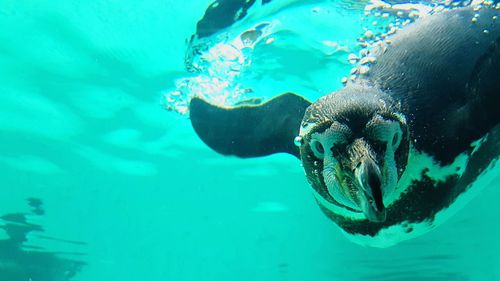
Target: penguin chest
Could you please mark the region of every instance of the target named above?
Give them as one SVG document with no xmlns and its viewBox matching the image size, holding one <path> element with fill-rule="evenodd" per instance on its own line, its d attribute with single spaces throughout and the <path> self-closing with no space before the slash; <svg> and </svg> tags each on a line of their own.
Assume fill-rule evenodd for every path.
<svg viewBox="0 0 500 281">
<path fill-rule="evenodd" d="M 472 149 L 457 156 L 451 164 L 445 165 L 438 164 L 430 154 L 413 150 L 411 151 L 407 168 L 399 182 L 397 191 L 388 207 L 387 220 L 378 224 L 364 219 L 343 218 L 333 214 L 318 202 L 326 214 L 339 225 L 350 240 L 359 244 L 377 247 L 388 247 L 405 240 L 420 236 L 444 222 L 462 208 L 484 188 L 492 185 L 493 180 L 500 175 L 500 125 L 481 138 L 470 145 Z"/>
</svg>

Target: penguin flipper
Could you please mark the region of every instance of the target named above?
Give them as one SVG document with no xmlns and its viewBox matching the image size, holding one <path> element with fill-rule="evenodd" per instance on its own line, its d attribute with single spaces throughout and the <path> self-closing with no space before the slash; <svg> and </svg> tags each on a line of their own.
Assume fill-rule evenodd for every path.
<svg viewBox="0 0 500 281">
<path fill-rule="evenodd" d="M 311 103 L 302 97 L 292 93 L 284 93 L 260 105 L 244 105 L 232 107 L 220 107 L 209 103 L 200 98 L 193 98 L 190 103 L 190 117 L 193 128 L 204 143 L 217 152 L 224 155 L 232 155 L 244 158 L 259 157 L 281 152 L 291 154 L 299 158 L 299 149 L 294 144 L 294 139 L 299 133 L 300 125 L 306 109 Z"/>
</svg>

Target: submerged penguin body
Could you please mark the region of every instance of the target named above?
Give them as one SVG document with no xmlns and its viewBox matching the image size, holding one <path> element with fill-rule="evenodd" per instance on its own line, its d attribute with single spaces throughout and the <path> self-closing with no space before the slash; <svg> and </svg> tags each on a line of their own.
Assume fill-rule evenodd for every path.
<svg viewBox="0 0 500 281">
<path fill-rule="evenodd" d="M 446 219 L 492 180 L 494 174 L 500 172 L 500 111 L 496 109 L 500 102 L 500 26 L 494 16 L 500 12 L 492 8 L 484 8 L 479 11 L 480 21 L 472 21 L 476 13 L 472 8 L 459 8 L 445 11 L 420 19 L 399 32 L 373 50 L 373 66 L 341 89 L 321 98 L 312 104 L 297 95 L 287 94 L 275 98 L 264 104 L 229 108 L 216 107 L 200 99 L 194 98 L 191 105 L 191 121 L 200 138 L 212 148 L 220 153 L 245 157 L 257 157 L 279 152 L 289 153 L 300 158 L 317 202 L 326 215 L 331 219 L 354 241 L 366 245 L 385 247 L 426 232 Z M 249 140 L 254 146 L 240 145 Z"/>
</svg>

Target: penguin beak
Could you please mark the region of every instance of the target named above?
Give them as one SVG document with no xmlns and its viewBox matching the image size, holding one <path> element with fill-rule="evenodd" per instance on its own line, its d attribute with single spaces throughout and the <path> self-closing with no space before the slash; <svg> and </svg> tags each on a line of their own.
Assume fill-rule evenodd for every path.
<svg viewBox="0 0 500 281">
<path fill-rule="evenodd" d="M 359 198 L 361 203 L 361 208 L 368 220 L 375 222 L 383 222 L 386 218 L 386 210 L 383 202 L 382 189 L 382 179 L 380 170 L 371 157 L 366 156 L 361 161 L 357 167 L 355 168 L 354 175 L 360 188 Z"/>
</svg>

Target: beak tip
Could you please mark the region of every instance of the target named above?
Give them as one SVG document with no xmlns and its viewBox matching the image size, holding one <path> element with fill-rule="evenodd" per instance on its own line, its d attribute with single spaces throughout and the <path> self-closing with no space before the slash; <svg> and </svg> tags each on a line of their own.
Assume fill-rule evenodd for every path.
<svg viewBox="0 0 500 281">
<path fill-rule="evenodd" d="M 361 201 L 363 206 L 362 208 L 367 219 L 373 222 L 382 222 L 386 220 L 386 210 L 383 201 L 382 186 L 382 181 L 380 171 L 378 167 L 371 158 L 367 158 L 361 163 L 360 167 L 355 170 L 355 176 L 357 179 L 362 195 Z"/>
</svg>

